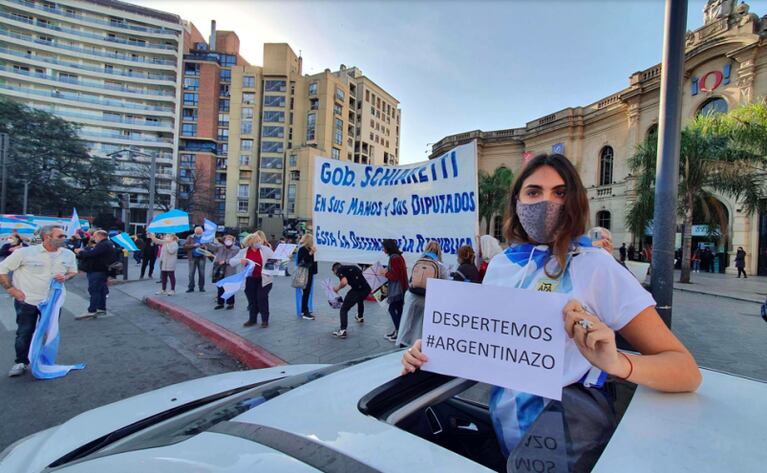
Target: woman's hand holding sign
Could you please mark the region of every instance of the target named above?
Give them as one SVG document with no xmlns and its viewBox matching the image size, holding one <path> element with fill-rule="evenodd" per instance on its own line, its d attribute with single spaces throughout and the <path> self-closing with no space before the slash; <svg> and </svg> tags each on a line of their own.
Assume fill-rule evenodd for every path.
<svg viewBox="0 0 767 473">
<path fill-rule="evenodd" d="M 427 362 L 428 358 L 421 352 L 421 341 L 419 338 L 412 347 L 405 351 L 401 361 L 404 367 L 401 374 L 404 375 L 415 371 L 421 368 L 423 364 Z"/>
<path fill-rule="evenodd" d="M 625 378 L 630 369 L 625 358 L 619 355 L 615 340 L 615 332 L 604 323 L 595 315 L 586 311 L 580 302 L 574 299 L 569 301 L 563 309 L 565 329 L 569 337 L 573 339 L 581 354 L 593 365 L 610 374 Z"/>
</svg>

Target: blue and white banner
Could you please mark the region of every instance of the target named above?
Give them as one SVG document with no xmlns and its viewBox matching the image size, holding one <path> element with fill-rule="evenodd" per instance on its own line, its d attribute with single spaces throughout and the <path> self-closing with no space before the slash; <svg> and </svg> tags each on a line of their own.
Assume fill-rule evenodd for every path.
<svg viewBox="0 0 767 473">
<path fill-rule="evenodd" d="M 66 233 L 67 237 L 71 238 L 75 233 L 77 231 L 81 229 L 80 221 L 77 213 L 76 209 L 73 209 L 73 213 L 69 223 L 66 229 Z"/>
<path fill-rule="evenodd" d="M 71 370 L 85 368 L 85 364 L 81 363 L 73 365 L 55 365 L 60 340 L 59 325 L 59 315 L 65 299 L 66 292 L 63 284 L 54 280 L 51 284 L 48 299 L 39 306 L 41 315 L 34 333 L 29 352 L 30 366 L 32 374 L 39 379 L 51 379 L 64 376 Z"/>
<path fill-rule="evenodd" d="M 139 249 L 128 233 L 123 232 L 119 234 L 112 237 L 111 238 L 112 241 L 127 250 L 133 252 L 139 251 Z"/>
<path fill-rule="evenodd" d="M 223 293 L 220 297 L 225 300 L 229 298 L 237 292 L 242 289 L 248 276 L 251 274 L 256 264 L 255 262 L 249 261 L 247 266 L 240 272 L 222 279 L 216 283 L 216 286 L 224 289 Z"/>
<path fill-rule="evenodd" d="M 48 225 L 58 225 L 65 229 L 71 224 L 71 220 L 67 218 L 53 217 L 30 215 L 6 215 L 3 217 L 9 217 L 28 222 L 35 225 L 38 228 Z M 90 230 L 90 223 L 85 219 L 79 219 L 80 228 L 86 231 Z"/>
<path fill-rule="evenodd" d="M 211 221 L 207 219 L 204 219 L 204 225 L 203 234 L 200 241 L 201 244 L 205 244 L 213 242 L 218 227 L 216 223 Z"/>
<path fill-rule="evenodd" d="M 372 264 L 383 258 L 382 239 L 389 238 L 397 240 L 406 259 L 410 265 L 423 253 L 426 243 L 433 239 L 441 243 L 444 263 L 455 266 L 457 249 L 465 244 L 473 246 L 478 229 L 478 208 L 476 142 L 471 142 L 457 147 L 432 160 L 406 166 L 375 166 L 315 157 L 314 168 L 313 222 L 318 261 L 334 261 Z"/>
<path fill-rule="evenodd" d="M 11 217 L 0 217 L 0 235 L 7 235 L 15 232 L 23 236 L 27 236 L 31 235 L 36 231 L 37 227 L 34 223 L 20 219 Z"/>
<path fill-rule="evenodd" d="M 147 228 L 147 232 L 156 233 L 181 233 L 189 230 L 189 216 L 186 212 L 176 209 L 155 216 Z"/>
</svg>

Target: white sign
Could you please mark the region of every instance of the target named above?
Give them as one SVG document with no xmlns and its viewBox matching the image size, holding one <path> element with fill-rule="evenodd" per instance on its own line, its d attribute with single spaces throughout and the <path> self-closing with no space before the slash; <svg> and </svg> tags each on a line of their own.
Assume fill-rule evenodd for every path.
<svg viewBox="0 0 767 473">
<path fill-rule="evenodd" d="M 271 259 L 280 260 L 284 260 L 289 259 L 297 246 L 296 244 L 280 243 L 275 250 L 273 255 Z"/>
<path fill-rule="evenodd" d="M 422 350 L 430 360 L 423 366 L 424 370 L 465 378 L 521 391 L 561 401 L 566 334 L 564 330 L 562 311 L 569 298 L 564 294 L 433 279 L 428 279 L 423 326 Z"/>
<path fill-rule="evenodd" d="M 363 276 L 366 280 L 371 288 L 371 292 L 375 292 L 383 285 L 387 282 L 387 278 L 380 273 L 385 269 L 380 263 L 381 262 L 377 262 L 371 266 L 367 268 L 362 272 Z"/>
<path fill-rule="evenodd" d="M 407 166 L 374 166 L 316 157 L 314 162 L 313 199 L 313 222 L 318 261 L 334 261 L 373 264 L 383 256 L 382 240 L 387 238 L 396 239 L 410 266 L 424 251 L 425 245 L 432 239 L 441 243 L 444 263 L 455 264 L 457 249 L 464 245 L 473 245 L 478 229 L 478 212 L 476 144 L 472 142 L 455 148 L 432 160 Z"/>
</svg>

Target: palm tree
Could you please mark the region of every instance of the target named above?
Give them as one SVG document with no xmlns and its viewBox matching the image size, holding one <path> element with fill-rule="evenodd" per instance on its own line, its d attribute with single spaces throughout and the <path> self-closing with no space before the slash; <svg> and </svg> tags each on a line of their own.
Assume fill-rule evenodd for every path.
<svg viewBox="0 0 767 473">
<path fill-rule="evenodd" d="M 694 208 L 700 209 L 708 223 L 718 225 L 726 239 L 728 223 L 720 204 L 711 192 L 717 192 L 735 199 L 747 215 L 756 210 L 763 195 L 765 152 L 767 148 L 767 138 L 760 136 L 761 142 L 753 137 L 757 134 L 754 122 L 748 126 L 741 118 L 745 111 L 737 110 L 728 114 L 698 116 L 681 132 L 678 198 L 678 212 L 684 223 L 680 283 L 690 283 L 691 234 Z M 637 174 L 636 199 L 628 208 L 627 223 L 632 232 L 642 235 L 647 224 L 652 218 L 654 208 L 655 176 L 657 153 L 657 136 L 653 134 L 637 147 L 629 162 L 632 173 Z M 762 104 L 763 117 L 767 118 L 767 111 Z M 751 110 L 750 116 L 757 112 Z"/>
<path fill-rule="evenodd" d="M 505 206 L 513 179 L 513 175 L 512 171 L 504 166 L 499 166 L 491 175 L 484 171 L 480 171 L 478 179 L 479 203 L 479 213 L 480 222 L 484 219 L 486 222 L 486 233 L 489 234 L 492 217 L 497 214 L 502 214 Z"/>
</svg>

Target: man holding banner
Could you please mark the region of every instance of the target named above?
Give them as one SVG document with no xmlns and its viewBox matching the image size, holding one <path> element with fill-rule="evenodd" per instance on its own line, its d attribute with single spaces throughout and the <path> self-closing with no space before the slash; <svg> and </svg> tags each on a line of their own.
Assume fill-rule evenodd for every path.
<svg viewBox="0 0 767 473">
<path fill-rule="evenodd" d="M 9 376 L 18 376 L 24 373 L 29 364 L 29 350 L 40 312 L 39 306 L 48 299 L 52 280 L 63 282 L 77 275 L 77 269 L 75 255 L 64 247 L 67 237 L 61 226 L 43 226 L 40 232 L 43 244 L 22 248 L 12 253 L 0 263 L 0 285 L 13 297 L 17 318 L 17 328 L 15 344 L 16 356 L 14 364 L 9 372 Z M 8 275 L 13 270 L 13 279 L 12 284 Z"/>
</svg>

